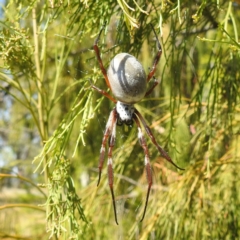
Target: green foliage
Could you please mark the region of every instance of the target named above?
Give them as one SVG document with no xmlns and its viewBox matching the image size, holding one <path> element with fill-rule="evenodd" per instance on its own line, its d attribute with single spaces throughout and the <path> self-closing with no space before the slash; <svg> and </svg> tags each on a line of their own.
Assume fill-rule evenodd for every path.
<svg viewBox="0 0 240 240">
<path fill-rule="evenodd" d="M 70 166 L 70 162 L 66 159 L 60 159 L 56 158 L 54 169 L 49 177 L 49 184 L 48 182 L 49 194 L 48 199 L 45 205 L 46 205 L 48 222 L 49 224 L 48 229 L 51 233 L 50 238 L 55 235 L 59 237 L 62 233 L 67 231 L 67 229 L 63 227 L 63 223 L 69 222 L 70 228 L 71 233 L 73 237 L 77 237 L 79 234 L 80 224 L 79 226 L 78 220 L 80 217 L 83 221 L 87 222 L 86 218 L 84 215 L 82 207 L 79 201 L 81 201 L 76 193 L 76 190 L 74 186 L 73 180 L 70 176 L 70 171 L 69 173 Z"/>
<path fill-rule="evenodd" d="M 0 59 L 0 86 L 1 90 L 0 135 L 3 150 L 0 156 L 0 185 L 3 191 L 14 188 L 7 182 L 11 179 L 18 181 L 17 189 L 24 191 L 14 197 L 0 198 L 0 222 L 5 222 L 0 228 L 0 237 L 39 239 L 113 239 L 158 239 L 239 239 L 240 199 L 238 188 L 240 180 L 239 173 L 240 80 L 239 67 L 240 57 L 239 30 L 240 19 L 239 4 L 231 1 L 135 1 L 57 1 L 23 1 L 9 0 L 4 6 L 1 18 Z M 96 188 L 98 159 L 104 128 L 113 104 L 91 88 L 91 83 L 104 90 L 108 90 L 92 47 L 95 39 L 102 26 L 107 24 L 99 42 L 103 62 L 106 67 L 113 56 L 120 52 L 127 52 L 138 57 L 146 70 L 151 67 L 156 51 L 156 42 L 149 23 L 153 25 L 159 35 L 163 52 L 156 74 L 159 84 L 152 95 L 136 105 L 149 124 L 158 142 L 167 150 L 175 162 L 187 170 L 179 172 L 160 156 L 149 140 L 148 143 L 154 175 L 154 182 L 145 219 L 140 224 L 146 190 L 144 167 L 144 154 L 138 142 L 136 126 L 117 128 L 117 142 L 113 152 L 115 177 L 114 188 L 116 195 L 119 226 L 115 225 L 110 193 L 104 169 L 101 184 Z M 13 214 L 19 220 L 9 227 Z M 34 226 L 31 219 L 40 219 Z"/>
</svg>

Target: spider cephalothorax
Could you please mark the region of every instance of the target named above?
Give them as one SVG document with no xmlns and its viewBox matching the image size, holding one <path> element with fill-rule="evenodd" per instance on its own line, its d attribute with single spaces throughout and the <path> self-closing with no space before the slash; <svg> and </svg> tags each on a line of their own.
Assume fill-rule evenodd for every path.
<svg viewBox="0 0 240 240">
<path fill-rule="evenodd" d="M 111 61 L 108 70 L 106 71 L 103 65 L 98 46 L 98 42 L 103 28 L 101 30 L 97 38 L 94 43 L 94 48 L 99 64 L 107 85 L 110 89 L 115 98 L 114 98 L 106 92 L 92 85 L 92 87 L 115 103 L 116 105 L 111 112 L 107 122 L 101 146 L 99 162 L 99 174 L 98 185 L 99 185 L 105 154 L 107 141 L 109 138 L 108 161 L 108 180 L 111 192 L 114 210 L 115 220 L 118 225 L 115 200 L 113 188 L 113 175 L 112 152 L 115 143 L 116 135 L 116 125 L 123 125 L 121 124 L 131 125 L 135 122 L 138 129 L 138 139 L 144 151 L 145 157 L 145 167 L 147 175 L 148 188 L 143 215 L 141 221 L 143 220 L 145 215 L 152 183 L 152 170 L 151 170 L 149 153 L 145 138 L 144 138 L 141 125 L 142 124 L 147 134 L 162 156 L 168 161 L 176 167 L 182 170 L 184 169 L 178 167 L 164 149 L 157 143 L 155 138 L 150 129 L 147 125 L 143 117 L 134 106 L 134 104 L 142 100 L 143 98 L 151 93 L 158 83 L 156 79 L 148 91 L 147 88 L 147 84 L 153 76 L 156 70 L 157 65 L 162 53 L 161 46 L 154 28 L 152 27 L 154 33 L 157 40 L 158 50 L 157 54 L 154 60 L 153 66 L 146 78 L 145 72 L 140 62 L 133 56 L 127 53 L 121 53 L 116 55 Z"/>
<path fill-rule="evenodd" d="M 124 122 L 127 125 L 132 125 L 133 123 L 133 114 L 135 109 L 133 105 L 126 104 L 119 101 L 117 101 L 116 105 L 117 119 L 117 123 L 120 127 Z"/>
</svg>

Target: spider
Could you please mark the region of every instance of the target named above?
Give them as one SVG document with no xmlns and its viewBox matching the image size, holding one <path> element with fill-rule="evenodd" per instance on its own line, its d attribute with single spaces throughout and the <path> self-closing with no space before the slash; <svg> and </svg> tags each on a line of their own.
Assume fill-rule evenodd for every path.
<svg viewBox="0 0 240 240">
<path fill-rule="evenodd" d="M 94 43 L 93 47 L 102 73 L 108 87 L 111 91 L 114 97 L 113 97 L 105 91 L 93 85 L 91 87 L 111 100 L 116 105 L 110 113 L 105 129 L 100 151 L 99 164 L 98 166 L 99 170 L 99 174 L 97 186 L 99 185 L 105 156 L 107 140 L 109 141 L 107 169 L 108 175 L 108 181 L 111 193 L 116 224 L 118 225 L 115 198 L 113 187 L 114 178 L 113 173 L 113 166 L 112 153 L 116 137 L 116 125 L 120 126 L 124 124 L 131 125 L 135 122 L 138 129 L 138 138 L 141 146 L 142 146 L 145 156 L 145 166 L 148 184 L 147 194 L 143 214 L 140 222 L 144 219 L 148 203 L 149 196 L 153 180 L 152 179 L 152 168 L 151 170 L 149 151 L 143 133 L 141 125 L 144 127 L 147 134 L 150 138 L 152 142 L 157 148 L 160 154 L 169 162 L 179 169 L 184 170 L 176 165 L 168 154 L 157 142 L 151 130 L 141 114 L 134 106 L 134 104 L 140 101 L 151 93 L 158 83 L 155 78 L 154 75 L 158 63 L 162 53 L 161 46 L 155 30 L 151 24 L 151 26 L 157 41 L 158 51 L 155 57 L 152 68 L 147 76 L 140 62 L 133 56 L 127 53 L 118 53 L 111 61 L 108 70 L 105 69 L 101 58 L 98 43 L 102 32 L 105 27 L 105 24 L 101 29 Z M 154 83 L 147 91 L 147 84 L 151 78 L 154 78 Z"/>
</svg>

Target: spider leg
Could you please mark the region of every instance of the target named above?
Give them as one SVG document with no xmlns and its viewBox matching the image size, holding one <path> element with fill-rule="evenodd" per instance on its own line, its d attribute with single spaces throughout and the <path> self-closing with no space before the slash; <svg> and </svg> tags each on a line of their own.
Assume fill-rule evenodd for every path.
<svg viewBox="0 0 240 240">
<path fill-rule="evenodd" d="M 109 94 L 105 91 L 99 88 L 94 85 L 91 85 L 91 89 L 92 88 L 97 91 L 101 94 L 108 98 L 109 99 L 113 102 L 116 103 L 117 101 Z"/>
<path fill-rule="evenodd" d="M 108 123 L 107 121 L 106 127 L 102 141 L 100 152 L 99 163 L 98 167 L 99 169 L 99 176 L 97 184 L 97 187 L 99 184 L 101 179 L 101 175 L 104 161 L 106 146 L 107 141 L 110 135 L 112 135 L 112 132 L 114 124 L 116 121 L 116 109 L 114 108 L 111 112 L 109 116 Z"/>
<path fill-rule="evenodd" d="M 106 70 L 103 65 L 103 63 L 100 55 L 100 51 L 98 45 L 98 41 L 99 43 L 100 36 L 102 32 L 105 27 L 105 24 L 101 29 L 94 43 L 93 48 L 96 54 L 99 65 L 103 75 L 104 75 L 105 80 L 108 87 L 111 89 L 109 82 L 109 81 Z"/>
<path fill-rule="evenodd" d="M 138 135 L 139 141 L 144 151 L 145 155 L 145 166 L 147 178 L 148 184 L 148 188 L 147 193 L 144 210 L 143 215 L 140 221 L 142 222 L 145 216 L 146 211 L 148 203 L 148 201 L 152 184 L 152 169 L 151 169 L 149 153 L 145 138 L 144 138 L 141 126 L 136 114 L 135 115 L 134 113 L 133 118 L 137 125 L 138 129 Z"/>
<path fill-rule="evenodd" d="M 151 94 L 154 89 L 159 83 L 153 75 L 154 81 L 154 82 L 150 89 L 147 91 L 144 97 L 145 97 Z"/>
<path fill-rule="evenodd" d="M 157 143 L 155 138 L 150 128 L 149 128 L 142 115 L 135 109 L 135 113 L 140 120 L 144 127 L 153 144 L 157 147 L 158 150 L 165 159 L 177 168 L 181 170 L 186 170 L 184 169 L 179 167 L 173 162 L 171 158 L 163 148 Z"/>
<path fill-rule="evenodd" d="M 152 24 L 151 25 L 152 29 L 157 40 L 158 51 L 156 56 L 155 57 L 152 68 L 148 75 L 147 80 L 148 83 L 153 76 L 156 70 L 156 67 L 162 54 L 161 44 L 160 43 L 155 30 Z"/>
<path fill-rule="evenodd" d="M 105 153 L 106 149 L 106 144 L 109 137 L 110 137 L 108 155 L 108 166 L 107 170 L 108 174 L 108 180 L 111 193 L 114 211 L 115 220 L 117 225 L 118 225 L 116 208 L 115 197 L 113 189 L 113 182 L 114 180 L 112 162 L 112 151 L 115 144 L 116 132 L 117 116 L 117 112 L 115 107 L 111 112 L 107 123 L 102 142 L 100 153 L 99 164 L 98 169 L 99 167 L 99 176 L 97 186 L 99 185 L 101 179 L 101 175 L 103 166 Z"/>
<path fill-rule="evenodd" d="M 115 197 L 113 189 L 113 184 L 114 180 L 113 169 L 112 152 L 113 148 L 115 144 L 116 134 L 116 129 L 117 117 L 117 113 L 115 110 L 115 117 L 113 121 L 113 125 L 112 132 L 110 138 L 109 144 L 108 157 L 108 180 L 111 193 L 113 205 L 115 220 L 115 221 L 118 226 L 117 215 L 116 206 Z"/>
</svg>

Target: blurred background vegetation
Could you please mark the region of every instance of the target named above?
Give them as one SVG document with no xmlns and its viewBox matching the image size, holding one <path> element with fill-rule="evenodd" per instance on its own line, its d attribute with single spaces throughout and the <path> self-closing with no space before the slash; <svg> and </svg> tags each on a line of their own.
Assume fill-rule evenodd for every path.
<svg viewBox="0 0 240 240">
<path fill-rule="evenodd" d="M 61 0 L 35 1 L 1 0 L 0 75 L 0 239 L 105 239 L 240 239 L 240 194 L 238 188 L 240 184 L 240 138 L 240 45 L 239 41 L 240 21 L 240 1 L 204 0 L 200 1 L 186 0 L 171 1 L 163 0 L 96 1 L 86 0 Z M 164 160 L 147 138 L 154 177 L 154 182 L 145 219 L 140 223 L 146 194 L 147 185 L 144 169 L 144 154 L 138 142 L 136 126 L 117 128 L 117 141 L 114 151 L 115 188 L 119 226 L 115 224 L 105 167 L 100 185 L 97 187 L 99 153 L 104 129 L 113 103 L 90 88 L 92 82 L 101 89 L 107 89 L 92 47 L 94 41 L 105 21 L 106 26 L 99 43 L 105 67 L 118 52 L 127 52 L 137 57 L 148 73 L 157 50 L 155 38 L 149 23 L 154 26 L 161 42 L 163 53 L 155 76 L 160 82 L 153 94 L 136 105 L 149 124 L 160 145 L 164 147 L 179 166 L 184 167 L 186 171 L 179 171 Z"/>
</svg>

